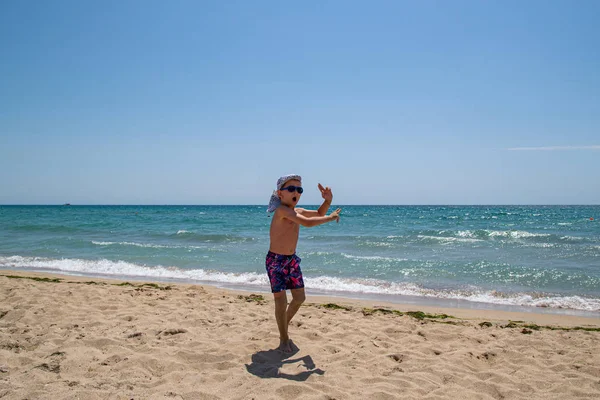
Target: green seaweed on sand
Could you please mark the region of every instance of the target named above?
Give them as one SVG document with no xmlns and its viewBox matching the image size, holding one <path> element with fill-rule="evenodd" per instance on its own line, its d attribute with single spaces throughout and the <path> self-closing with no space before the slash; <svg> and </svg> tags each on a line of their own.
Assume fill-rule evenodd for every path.
<svg viewBox="0 0 600 400">
<path fill-rule="evenodd" d="M 352 309 L 351 307 L 343 306 L 333 303 L 329 303 L 325 304 L 321 304 L 320 307 L 332 310 L 340 310 L 351 311 Z"/>
<path fill-rule="evenodd" d="M 521 326 L 525 327 L 523 328 L 529 328 L 527 329 L 534 330 L 538 331 L 543 327 L 536 324 L 526 324 Z"/>
<path fill-rule="evenodd" d="M 453 318 L 452 316 L 445 314 L 431 314 L 425 313 L 421 311 L 409 311 L 405 313 L 405 314 L 410 316 L 419 320 L 422 320 L 426 318 L 431 319 L 442 319 Z"/>
<path fill-rule="evenodd" d="M 139 287 L 149 287 L 157 289 L 160 289 L 160 286 L 158 284 L 152 283 L 146 283 L 138 286 Z"/>
<path fill-rule="evenodd" d="M 61 279 L 56 278 L 38 277 L 17 276 L 13 275 L 0 275 L 11 279 L 27 279 L 36 281 L 41 282 L 45 282 L 60 283 Z"/>
<path fill-rule="evenodd" d="M 240 295 L 239 294 L 238 299 L 242 299 L 246 301 L 247 302 L 255 302 L 259 304 L 261 304 L 265 301 L 264 296 L 255 294 L 251 294 L 247 296 Z"/>
<path fill-rule="evenodd" d="M 576 326 L 578 327 L 568 328 L 562 328 L 560 329 L 567 330 L 581 330 L 591 332 L 600 332 L 600 328 L 596 327 L 582 327 Z"/>
<path fill-rule="evenodd" d="M 531 329 L 535 329 L 534 326 L 538 328 L 535 330 L 544 329 L 552 330 L 573 331 L 578 331 L 578 330 L 590 332 L 600 332 L 600 327 L 583 327 L 579 326 L 571 327 L 559 327 L 547 326 L 527 325 L 523 325 Z"/>
<path fill-rule="evenodd" d="M 106 285 L 105 283 L 101 282 L 89 281 L 83 282 L 82 282 L 71 281 L 66 283 L 70 283 L 77 284 L 94 285 Z"/>
<path fill-rule="evenodd" d="M 363 308 L 362 312 L 364 316 L 368 316 L 373 315 L 377 313 L 380 313 L 386 315 L 391 315 L 391 314 L 399 316 L 403 316 L 405 314 L 404 313 L 398 310 L 392 310 L 385 308 Z"/>
<path fill-rule="evenodd" d="M 388 314 L 393 314 L 395 310 L 391 310 L 383 308 L 372 308 L 374 309 L 368 308 L 363 308 L 362 313 L 363 311 L 363 315 L 368 316 L 373 315 L 377 313 Z M 400 315 L 404 315 L 400 312 L 396 310 L 396 314 Z"/>
<path fill-rule="evenodd" d="M 123 282 L 118 284 L 112 284 L 115 286 L 129 286 L 134 287 L 136 286 L 128 282 Z"/>
<path fill-rule="evenodd" d="M 522 333 L 531 333 L 529 332 L 523 332 L 528 330 L 533 332 L 533 330 L 538 331 L 542 329 L 552 330 L 571 331 L 575 331 L 600 332 L 600 327 L 583 327 L 579 326 L 571 327 L 549 326 L 542 326 L 535 324 L 526 324 L 522 321 L 509 321 L 509 323 L 500 327 L 505 328 L 523 328 Z"/>
<path fill-rule="evenodd" d="M 117 284 L 112 284 L 115 286 L 124 286 L 135 287 L 139 289 L 147 287 L 148 288 L 152 288 L 162 290 L 172 290 L 172 286 L 161 286 L 155 283 L 146 283 L 138 285 L 135 285 L 129 282 L 124 282 Z"/>
<path fill-rule="evenodd" d="M 432 319 L 431 322 L 443 324 L 454 325 L 467 325 L 463 322 L 453 321 L 439 321 L 441 320 Z"/>
<path fill-rule="evenodd" d="M 155 289 L 164 290 L 172 290 L 172 287 L 170 286 L 161 286 L 157 284 L 153 283 L 147 283 L 137 286 L 141 288 L 144 287 L 150 287 Z"/>
<path fill-rule="evenodd" d="M 392 314 L 400 316 L 407 315 L 419 320 L 430 319 L 442 319 L 453 318 L 455 317 L 445 314 L 431 314 L 420 311 L 414 311 L 402 312 L 398 310 L 392 310 L 384 308 L 362 308 L 363 315 L 368 316 L 378 313 L 386 314 L 387 315 Z"/>
</svg>

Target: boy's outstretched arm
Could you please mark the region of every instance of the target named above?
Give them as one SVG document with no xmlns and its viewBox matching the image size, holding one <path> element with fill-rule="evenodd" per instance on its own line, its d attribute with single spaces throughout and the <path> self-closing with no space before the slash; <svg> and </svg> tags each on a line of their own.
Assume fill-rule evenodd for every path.
<svg viewBox="0 0 600 400">
<path fill-rule="evenodd" d="M 290 220 L 296 223 L 305 227 L 311 227 L 320 225 L 329 222 L 334 221 L 339 222 L 339 215 L 342 209 L 338 208 L 337 210 L 326 216 L 307 217 L 307 216 L 297 210 L 291 209 L 290 208 L 282 210 L 283 214 L 282 217 Z"/>
</svg>

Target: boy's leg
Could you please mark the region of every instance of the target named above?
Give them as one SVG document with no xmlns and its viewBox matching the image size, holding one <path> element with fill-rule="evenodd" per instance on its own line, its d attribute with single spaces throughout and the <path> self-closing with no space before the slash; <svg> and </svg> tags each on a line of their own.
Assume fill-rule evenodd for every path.
<svg viewBox="0 0 600 400">
<path fill-rule="evenodd" d="M 291 352 L 291 348 L 289 344 L 288 327 L 288 322 L 286 314 L 287 308 L 287 301 L 286 290 L 280 292 L 274 293 L 275 310 L 275 314 L 278 327 L 280 335 L 280 350 L 287 352 Z"/>
<path fill-rule="evenodd" d="M 288 280 L 287 284 L 291 291 L 293 299 L 290 304 L 287 310 L 287 319 L 288 325 L 302 304 L 305 300 L 304 282 L 300 266 L 301 258 L 294 254 L 288 265 L 289 271 Z"/>
<path fill-rule="evenodd" d="M 293 298 L 289 305 L 287 309 L 287 325 L 291 321 L 294 316 L 299 309 L 301 305 L 305 300 L 305 295 L 304 288 L 300 288 L 296 289 L 291 289 L 292 296 Z"/>
</svg>

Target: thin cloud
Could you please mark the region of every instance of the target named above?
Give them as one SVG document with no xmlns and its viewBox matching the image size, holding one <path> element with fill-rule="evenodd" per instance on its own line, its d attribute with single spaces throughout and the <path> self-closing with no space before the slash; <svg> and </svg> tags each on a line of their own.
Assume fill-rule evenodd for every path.
<svg viewBox="0 0 600 400">
<path fill-rule="evenodd" d="M 508 148 L 507 151 L 554 151 L 577 150 L 600 150 L 600 145 L 591 145 L 587 146 L 558 146 L 536 147 L 522 147 Z"/>
</svg>

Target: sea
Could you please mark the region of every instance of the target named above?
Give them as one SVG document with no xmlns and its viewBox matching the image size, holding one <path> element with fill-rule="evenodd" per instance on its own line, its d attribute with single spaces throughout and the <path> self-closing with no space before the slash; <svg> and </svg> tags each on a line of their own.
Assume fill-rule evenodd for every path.
<svg viewBox="0 0 600 400">
<path fill-rule="evenodd" d="M 332 205 L 343 208 L 340 221 L 309 228 L 301 228 L 297 252 L 300 258 L 308 295 L 315 294 L 419 305 L 566 314 L 600 317 L 600 206 L 398 206 Z M 60 205 L 56 206 L 0 206 L 0 270 L 37 271 L 82 276 L 165 282 L 208 284 L 226 288 L 269 293 L 269 285 L 265 270 L 265 257 L 269 247 L 270 216 L 263 205 L 233 206 L 173 206 L 165 205 L 149 206 L 119 205 L 101 206 Z"/>
</svg>

